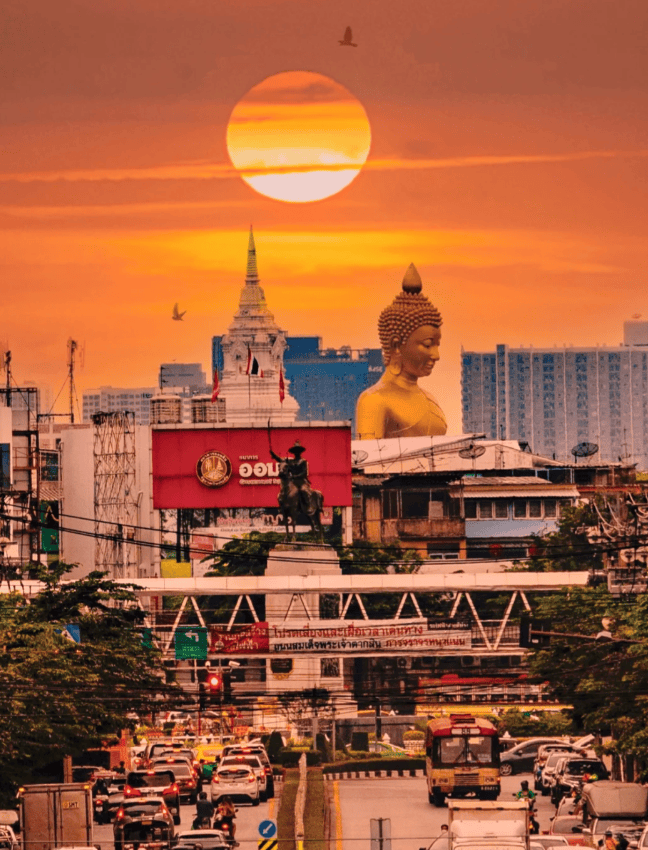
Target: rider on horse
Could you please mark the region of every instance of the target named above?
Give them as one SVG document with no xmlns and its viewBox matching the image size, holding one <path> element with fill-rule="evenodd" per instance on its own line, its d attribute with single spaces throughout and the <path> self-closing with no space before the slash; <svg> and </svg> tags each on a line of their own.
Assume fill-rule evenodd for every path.
<svg viewBox="0 0 648 850">
<path fill-rule="evenodd" d="M 316 495 L 318 491 L 314 491 L 308 477 L 308 463 L 301 455 L 306 449 L 296 440 L 294 445 L 287 450 L 295 457 L 281 458 L 270 449 L 270 454 L 280 465 L 278 474 L 281 480 L 281 486 L 278 500 L 280 505 L 285 504 L 285 498 L 288 494 L 289 485 L 291 481 L 299 492 L 299 508 L 305 515 L 311 515 L 319 509 L 320 504 Z"/>
</svg>

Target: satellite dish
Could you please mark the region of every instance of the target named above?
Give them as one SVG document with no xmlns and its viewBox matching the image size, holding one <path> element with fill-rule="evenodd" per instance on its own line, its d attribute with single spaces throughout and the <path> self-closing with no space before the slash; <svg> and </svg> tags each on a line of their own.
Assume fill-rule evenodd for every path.
<svg viewBox="0 0 648 850">
<path fill-rule="evenodd" d="M 589 457 L 595 454 L 599 451 L 599 447 L 597 444 L 588 442 L 581 442 L 572 448 L 571 452 L 576 458 L 580 457 L 584 458 Z"/>
<path fill-rule="evenodd" d="M 358 465 L 365 461 L 369 456 L 367 451 L 363 450 L 352 450 L 352 462 L 354 465 Z"/>
<path fill-rule="evenodd" d="M 484 454 L 486 450 L 484 446 L 472 444 L 458 451 L 459 456 L 465 459 L 475 459 L 480 456 Z"/>
</svg>

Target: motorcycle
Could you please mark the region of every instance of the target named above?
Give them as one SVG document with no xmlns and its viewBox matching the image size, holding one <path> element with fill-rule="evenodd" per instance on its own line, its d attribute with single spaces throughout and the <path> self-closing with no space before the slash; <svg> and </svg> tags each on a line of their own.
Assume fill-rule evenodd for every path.
<svg viewBox="0 0 648 850">
<path fill-rule="evenodd" d="M 192 824 L 192 830 L 211 829 L 211 819 L 207 815 L 202 817 L 196 817 Z"/>
<path fill-rule="evenodd" d="M 221 831 L 222 832 L 229 847 L 233 848 L 238 846 L 240 844 L 235 839 L 233 833 L 233 823 L 235 815 L 229 816 L 224 816 L 220 814 L 217 814 L 214 820 L 213 828 Z"/>
</svg>

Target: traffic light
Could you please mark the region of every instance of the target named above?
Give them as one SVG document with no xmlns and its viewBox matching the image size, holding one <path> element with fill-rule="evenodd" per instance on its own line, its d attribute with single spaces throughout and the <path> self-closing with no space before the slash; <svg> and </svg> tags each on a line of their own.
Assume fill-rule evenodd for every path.
<svg viewBox="0 0 648 850">
<path fill-rule="evenodd" d="M 207 677 L 207 687 L 210 695 L 214 696 L 221 694 L 222 686 L 222 679 L 220 674 L 216 672 L 210 672 Z"/>
</svg>

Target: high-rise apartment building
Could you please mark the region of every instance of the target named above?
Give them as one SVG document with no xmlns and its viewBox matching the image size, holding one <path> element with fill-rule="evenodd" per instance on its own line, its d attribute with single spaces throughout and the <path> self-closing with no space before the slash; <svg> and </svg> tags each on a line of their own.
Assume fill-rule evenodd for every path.
<svg viewBox="0 0 648 850">
<path fill-rule="evenodd" d="M 130 412 L 134 413 L 136 424 L 146 425 L 150 424 L 150 399 L 160 392 L 157 387 L 145 387 L 133 388 L 104 386 L 94 389 L 90 389 L 83 393 L 83 422 L 90 422 L 95 413 Z"/>
<path fill-rule="evenodd" d="M 617 347 L 511 348 L 506 345 L 498 345 L 495 352 L 462 352 L 462 407 L 464 432 L 483 432 L 492 439 L 516 439 L 528 442 L 534 453 L 560 460 L 573 460 L 572 450 L 579 442 L 598 445 L 595 460 L 605 462 L 627 461 L 638 464 L 640 469 L 648 469 L 648 322 L 625 322 L 623 345 Z"/>
</svg>

